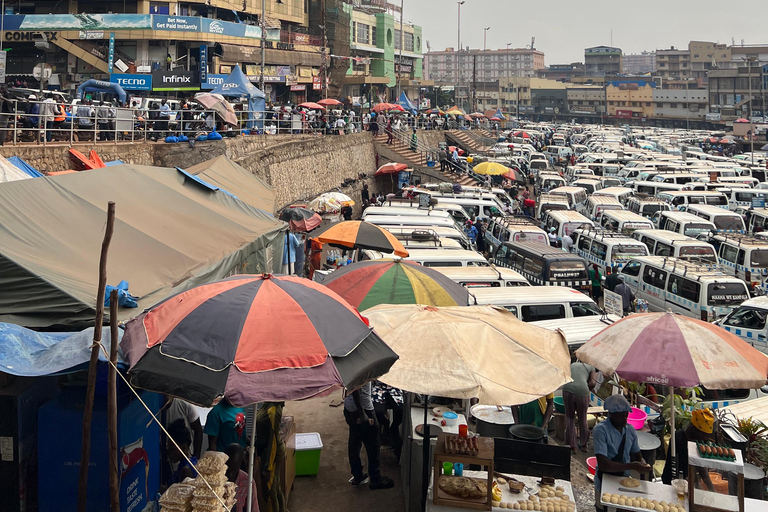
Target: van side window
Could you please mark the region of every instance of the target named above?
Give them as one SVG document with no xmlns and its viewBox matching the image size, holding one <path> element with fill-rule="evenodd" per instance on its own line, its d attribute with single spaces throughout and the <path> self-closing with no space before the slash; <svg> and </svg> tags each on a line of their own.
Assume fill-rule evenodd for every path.
<svg viewBox="0 0 768 512">
<path fill-rule="evenodd" d="M 525 257 L 525 263 L 524 270 L 529 273 L 533 275 L 541 275 L 543 271 L 543 261 L 537 258 Z"/>
<path fill-rule="evenodd" d="M 521 270 L 524 268 L 525 258 L 522 254 L 518 253 L 515 253 L 514 257 L 514 261 L 512 264 L 512 266 Z"/>
<path fill-rule="evenodd" d="M 548 320 L 561 319 L 565 317 L 565 309 L 563 304 L 550 304 L 548 305 L 537 305 L 523 306 L 521 307 L 522 319 L 525 322 L 530 322 L 544 320 Z"/>
<path fill-rule="evenodd" d="M 494 257 L 498 262 L 505 264 L 509 264 L 508 257 L 509 247 L 503 244 L 498 247 Z"/>
<path fill-rule="evenodd" d="M 632 276 L 636 277 L 639 275 L 642 264 L 636 261 L 629 261 L 622 269 L 622 273 Z"/>
<path fill-rule="evenodd" d="M 744 249 L 740 249 L 738 252 L 737 260 L 737 264 L 740 265 L 744 265 L 745 257 L 745 251 Z"/>
<path fill-rule="evenodd" d="M 605 260 L 607 251 L 607 246 L 604 244 L 597 241 L 593 241 L 590 252 L 592 256 L 600 260 Z"/>
<path fill-rule="evenodd" d="M 641 241 L 648 247 L 649 253 L 649 254 L 653 254 L 654 252 L 654 245 L 656 242 L 652 239 L 646 236 L 642 236 Z"/>
<path fill-rule="evenodd" d="M 700 295 L 700 283 L 672 274 L 669 280 L 668 291 L 675 295 L 676 295 L 693 302 L 698 302 Z"/>
<path fill-rule="evenodd" d="M 679 232 L 680 224 L 676 221 L 669 219 L 668 218 L 665 226 L 664 229 L 674 232 Z"/>
<path fill-rule="evenodd" d="M 664 289 L 666 280 L 667 272 L 661 270 L 652 266 L 648 265 L 645 269 L 643 273 L 643 282 L 651 286 L 658 288 Z"/>
<path fill-rule="evenodd" d="M 737 248 L 726 244 L 723 244 L 720 249 L 720 258 L 725 260 L 731 263 L 735 263 L 737 258 L 738 250 Z"/>
<path fill-rule="evenodd" d="M 735 200 L 738 202 L 751 202 L 753 195 L 753 193 L 749 192 L 736 192 L 735 195 Z"/>
<path fill-rule="evenodd" d="M 654 254 L 660 256 L 673 256 L 674 252 L 674 248 L 670 245 L 659 242 L 658 243 Z"/>
<path fill-rule="evenodd" d="M 672 202 L 673 205 L 678 206 L 683 205 L 685 202 L 685 197 L 683 196 L 678 196 L 673 199 Z M 692 200 L 695 198 L 691 198 L 690 202 L 693 203 L 696 201 Z"/>
<path fill-rule="evenodd" d="M 582 236 L 579 237 L 577 247 L 581 250 L 587 252 L 589 251 L 590 243 L 590 239 L 582 235 Z"/>
</svg>

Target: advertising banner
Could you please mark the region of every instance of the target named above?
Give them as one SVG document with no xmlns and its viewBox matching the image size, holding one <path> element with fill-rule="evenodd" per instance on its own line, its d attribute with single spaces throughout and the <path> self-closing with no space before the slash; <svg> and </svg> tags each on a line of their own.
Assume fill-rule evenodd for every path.
<svg viewBox="0 0 768 512">
<path fill-rule="evenodd" d="M 111 31 L 109 40 L 108 61 L 108 72 L 111 74 L 113 70 L 114 62 L 115 40 L 115 33 Z"/>
<path fill-rule="evenodd" d="M 197 73 L 190 71 L 179 70 L 171 71 L 157 70 L 152 73 L 152 91 L 180 91 L 199 90 L 200 86 L 199 77 Z"/>
<path fill-rule="evenodd" d="M 151 16 L 147 14 L 87 14 L 54 14 L 40 15 L 36 14 L 8 15 L 4 16 L 4 30 L 38 31 L 43 30 L 76 30 L 80 31 L 103 30 L 134 30 L 151 28 Z"/>
<path fill-rule="evenodd" d="M 5 83 L 6 79 L 6 72 L 7 52 L 3 49 L 0 53 L 0 83 Z"/>
<path fill-rule="evenodd" d="M 202 44 L 199 48 L 199 54 L 200 76 L 200 83 L 202 84 L 206 83 L 207 79 L 207 70 L 208 60 L 207 56 L 208 52 L 208 45 Z"/>
<path fill-rule="evenodd" d="M 152 76 L 144 74 L 112 74 L 110 78 L 111 82 L 119 84 L 124 90 L 131 90 L 152 91 Z"/>
<path fill-rule="evenodd" d="M 621 295 L 606 289 L 604 291 L 604 307 L 605 311 L 609 314 L 614 315 L 621 317 L 623 316 L 623 304 Z"/>
<path fill-rule="evenodd" d="M 223 83 L 224 81 L 229 75 L 225 74 L 208 74 L 206 82 L 201 81 L 201 89 L 206 90 L 210 90 L 214 89 Z"/>
<path fill-rule="evenodd" d="M 202 27 L 201 18 L 199 17 L 171 16 L 153 15 L 152 18 L 152 26 L 153 30 L 185 31 L 193 32 L 200 32 Z"/>
</svg>

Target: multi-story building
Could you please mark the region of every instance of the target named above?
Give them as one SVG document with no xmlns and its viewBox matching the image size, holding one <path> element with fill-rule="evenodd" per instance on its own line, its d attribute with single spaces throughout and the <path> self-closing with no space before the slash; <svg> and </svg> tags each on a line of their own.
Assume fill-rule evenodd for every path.
<svg viewBox="0 0 768 512">
<path fill-rule="evenodd" d="M 551 80 L 557 80 L 565 82 L 570 82 L 576 77 L 580 77 L 585 75 L 585 67 L 583 63 L 579 62 L 568 64 L 554 64 L 536 71 L 536 77 Z"/>
<path fill-rule="evenodd" d="M 26 81 L 36 66 L 45 60 L 52 73 L 50 84 L 72 92 L 80 82 L 93 78 L 121 83 L 129 93 L 188 93 L 217 86 L 235 65 L 239 65 L 252 81 L 259 83 L 261 78 L 262 47 L 265 61 L 264 73 L 265 91 L 272 101 L 304 101 L 313 93 L 319 100 L 324 61 L 324 38 L 310 27 L 309 19 L 320 19 L 322 5 L 329 10 L 338 6 L 341 0 L 321 0 L 295 1 L 267 0 L 263 17 L 260 3 L 226 0 L 152 1 L 140 0 L 126 3 L 70 1 L 64 3 L 48 1 L 7 5 L 6 9 L 14 12 L 4 16 L 3 33 L 7 58 L 6 73 L 10 82 L 20 76 Z M 49 49 L 43 51 L 34 44 L 42 39 L 46 40 Z"/>
<path fill-rule="evenodd" d="M 535 76 L 536 70 L 544 68 L 544 53 L 538 50 L 524 49 L 510 49 L 488 50 L 477 49 L 461 50 L 457 65 L 457 52 L 452 47 L 442 51 L 430 51 L 424 55 L 424 78 L 432 80 L 439 85 L 455 85 L 459 76 L 458 72 L 461 71 L 461 82 L 465 85 L 474 81 L 481 82 L 493 82 L 507 76 L 519 76 L 528 77 Z"/>
<path fill-rule="evenodd" d="M 620 48 L 607 46 L 598 46 L 585 49 L 585 60 L 586 76 L 593 76 L 618 75 L 623 73 L 622 56 L 622 51 Z"/>
<path fill-rule="evenodd" d="M 678 79 L 683 80 L 691 78 L 691 62 L 689 50 L 678 49 L 673 46 L 670 49 L 656 50 L 656 66 L 654 74 L 665 79 Z"/>
<path fill-rule="evenodd" d="M 395 17 L 399 10 L 392 6 L 388 9 L 384 2 L 378 7 L 369 3 L 356 2 L 357 5 L 344 4 L 344 11 L 349 15 L 350 51 L 351 59 L 346 59 L 347 69 L 341 96 L 350 98 L 353 104 L 368 106 L 370 102 L 387 101 L 396 101 L 398 85 L 401 91 L 405 91 L 414 104 L 418 105 L 420 87 L 432 84 L 422 81 L 422 27 L 407 23 L 403 23 L 401 36 L 400 20 Z"/>
<path fill-rule="evenodd" d="M 762 117 L 765 112 L 765 84 L 763 67 L 755 63 L 751 63 L 747 66 L 743 65 L 735 69 L 711 70 L 708 74 L 709 111 L 713 120 L 731 121 L 741 117 L 748 117 L 750 110 L 750 97 L 753 117 Z"/>
<path fill-rule="evenodd" d="M 655 88 L 652 92 L 654 107 L 654 114 L 655 118 L 669 118 L 681 120 L 702 120 L 707 113 L 708 95 L 707 89 L 692 88 L 683 90 L 677 89 L 669 89 Z"/>
<path fill-rule="evenodd" d="M 651 73 L 655 70 L 656 60 L 656 56 L 655 52 L 650 52 L 644 51 L 638 54 L 625 54 L 622 56 L 623 68 L 623 73 L 627 75 L 642 75 Z"/>
<path fill-rule="evenodd" d="M 703 41 L 690 41 L 688 47 L 690 57 L 691 77 L 698 80 L 706 81 L 708 71 L 715 69 L 726 69 L 731 67 L 731 50 L 727 45 Z"/>
<path fill-rule="evenodd" d="M 745 45 L 734 45 L 730 47 L 731 68 L 735 68 L 745 66 L 747 61 L 752 61 L 752 66 L 768 64 L 768 44 L 752 45 Z"/>
<path fill-rule="evenodd" d="M 499 108 L 511 114 L 529 115 L 540 114 L 558 115 L 566 113 L 567 107 L 566 84 L 559 81 L 525 77 L 507 77 L 499 80 Z"/>
<path fill-rule="evenodd" d="M 596 116 L 602 115 L 606 113 L 606 106 L 605 87 L 597 85 L 569 85 L 567 89 L 567 94 L 568 112 L 573 115 Z"/>
<path fill-rule="evenodd" d="M 634 118 L 647 119 L 654 116 L 654 103 L 653 92 L 657 85 L 655 82 L 643 80 L 617 80 L 608 83 L 606 87 L 607 115 L 619 118 Z"/>
</svg>

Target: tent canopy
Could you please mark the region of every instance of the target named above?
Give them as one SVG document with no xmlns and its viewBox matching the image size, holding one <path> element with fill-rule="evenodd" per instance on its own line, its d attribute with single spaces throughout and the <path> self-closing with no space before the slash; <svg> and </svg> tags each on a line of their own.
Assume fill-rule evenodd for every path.
<svg viewBox="0 0 768 512">
<path fill-rule="evenodd" d="M 403 108 L 412 112 L 415 112 L 417 109 L 413 103 L 409 99 L 404 91 L 402 91 L 398 101 L 398 104 L 403 107 Z"/>
<path fill-rule="evenodd" d="M 247 128 L 252 129 L 257 128 L 263 130 L 263 113 L 266 108 L 265 94 L 250 82 L 239 66 L 235 67 L 228 77 L 217 87 L 210 94 L 219 94 L 225 97 L 236 97 L 247 98 L 248 104 L 248 119 Z"/>
<path fill-rule="evenodd" d="M 200 178 L 233 194 L 239 199 L 249 205 L 274 215 L 275 211 L 276 188 L 272 186 L 254 175 L 249 171 L 225 156 L 220 156 L 186 169 L 185 171 Z"/>
<path fill-rule="evenodd" d="M 113 94 L 117 96 L 120 102 L 125 103 L 127 96 L 123 88 L 117 83 L 103 81 L 94 79 L 91 79 L 78 86 L 77 91 L 77 98 L 82 99 L 85 92 L 96 92 Z"/>
<path fill-rule="evenodd" d="M 226 277 L 232 273 L 276 272 L 280 268 L 286 224 L 226 192 L 202 186 L 175 169 L 133 165 L 119 165 L 111 168 L 7 183 L 0 186 L 0 239 L 5 240 L 0 249 L 0 320 L 34 328 L 61 326 L 69 328 L 86 327 L 92 324 L 95 312 L 99 253 L 103 235 L 108 201 L 115 201 L 117 215 L 108 260 L 108 284 L 115 285 L 124 279 L 130 283 L 129 293 L 140 298 L 136 309 L 120 308 L 120 320 L 128 319 L 169 296 L 197 285 Z"/>
<path fill-rule="evenodd" d="M 8 158 L 9 162 L 23 171 L 27 174 L 32 177 L 40 177 L 45 176 L 21 158 L 17 156 L 12 156 Z"/>
<path fill-rule="evenodd" d="M 36 177 L 26 170 L 13 163 L 0 155 L 0 183 L 31 179 L 31 178 Z M 43 176 L 39 173 L 40 176 Z"/>
</svg>

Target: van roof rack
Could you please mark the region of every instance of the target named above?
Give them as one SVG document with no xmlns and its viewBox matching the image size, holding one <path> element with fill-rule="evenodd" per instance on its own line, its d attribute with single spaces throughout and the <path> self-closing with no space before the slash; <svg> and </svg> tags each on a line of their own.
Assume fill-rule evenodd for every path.
<svg viewBox="0 0 768 512">
<path fill-rule="evenodd" d="M 735 242 L 738 247 L 745 245 L 764 246 L 768 246 L 768 240 L 763 239 L 750 234 L 730 233 L 716 233 L 708 235 L 710 239 L 715 239 L 722 240 L 722 242 Z"/>
</svg>

